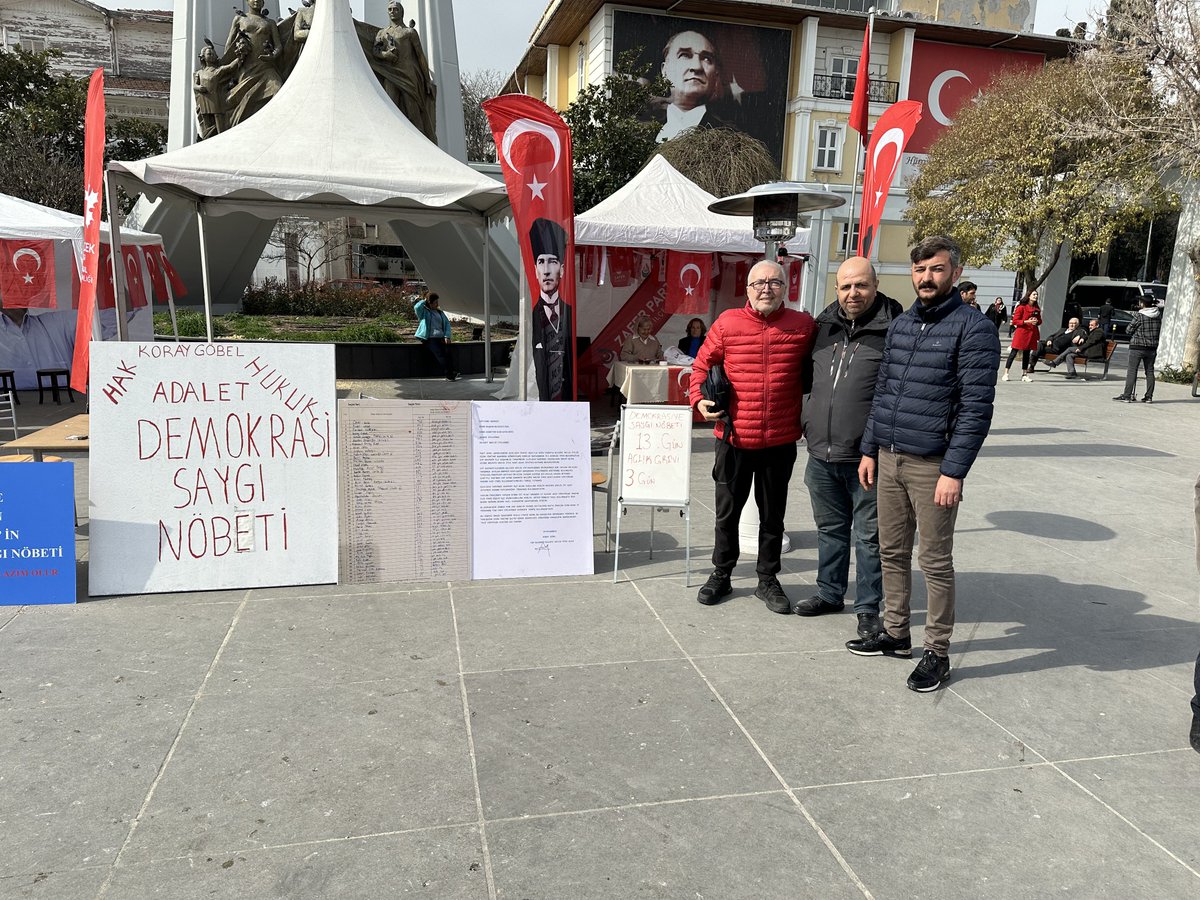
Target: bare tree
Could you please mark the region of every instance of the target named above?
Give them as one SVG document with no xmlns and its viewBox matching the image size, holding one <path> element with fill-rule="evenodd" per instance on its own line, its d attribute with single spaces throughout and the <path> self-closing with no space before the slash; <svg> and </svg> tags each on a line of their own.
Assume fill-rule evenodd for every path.
<svg viewBox="0 0 1200 900">
<path fill-rule="evenodd" d="M 1097 30 L 1095 47 L 1079 54 L 1102 112 L 1091 119 L 1068 123 L 1063 132 L 1073 139 L 1084 143 L 1111 137 L 1148 146 L 1164 181 L 1183 180 L 1194 204 L 1200 203 L 1200 75 L 1200 7 L 1195 0 L 1110 0 L 1108 15 Z M 1200 366 L 1200 298 L 1194 301 L 1184 346 L 1184 363 Z M 1200 297 L 1200 241 L 1194 233 L 1189 244 L 1182 248 L 1191 263 L 1195 297 Z"/>
<path fill-rule="evenodd" d="M 501 71 L 492 69 L 483 69 L 468 73 L 460 79 L 466 139 L 467 157 L 468 161 L 497 162 L 497 154 L 492 134 L 482 107 L 483 102 L 500 94 L 507 79 Z"/>
<path fill-rule="evenodd" d="M 266 260 L 284 261 L 287 271 L 287 281 L 290 287 L 305 286 L 317 280 L 322 268 L 330 267 L 350 253 L 352 243 L 346 220 L 342 219 L 320 222 L 301 217 L 282 217 L 276 224 L 261 257 Z"/>
<path fill-rule="evenodd" d="M 728 128 L 699 128 L 688 130 L 660 145 L 659 153 L 677 169 L 702 188 L 718 197 L 723 197 L 741 193 L 756 185 L 781 180 L 780 171 L 765 144 L 743 132 Z"/>
</svg>

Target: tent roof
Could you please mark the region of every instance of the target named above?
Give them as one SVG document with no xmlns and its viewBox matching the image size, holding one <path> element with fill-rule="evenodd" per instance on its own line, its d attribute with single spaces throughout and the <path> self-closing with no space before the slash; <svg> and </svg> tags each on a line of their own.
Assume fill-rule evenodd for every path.
<svg viewBox="0 0 1200 900">
<path fill-rule="evenodd" d="M 295 68 L 272 101 L 236 127 L 198 143 L 136 162 L 111 161 L 109 171 L 135 176 L 149 193 L 184 193 L 192 198 L 203 198 L 207 212 L 246 211 L 265 219 L 296 213 L 320 218 L 322 209 L 374 207 L 381 211 L 436 212 L 435 220 L 465 215 L 476 218 L 505 199 L 504 187 L 443 152 L 415 128 L 390 100 L 372 72 L 359 43 L 348 3 L 317 3 L 312 28 Z M 280 200 L 309 208 L 284 207 Z"/>
<path fill-rule="evenodd" d="M 687 252 L 731 252 L 762 253 L 765 245 L 754 237 L 750 218 L 721 215 L 707 211 L 708 205 L 718 199 L 680 173 L 662 155 L 655 155 L 634 178 L 613 194 L 589 210 L 575 217 L 575 244 L 674 249 Z M 807 248 L 807 231 L 800 231 L 792 244 L 802 253 Z"/>
<path fill-rule="evenodd" d="M 84 223 L 82 216 L 47 207 L 5 194 L 0 194 L 0 239 L 70 240 L 81 247 Z M 122 228 L 121 233 L 122 242 L 142 245 L 163 243 L 160 235 L 147 233 L 128 228 Z M 101 241 L 107 243 L 109 238 L 108 224 L 101 222 Z"/>
</svg>

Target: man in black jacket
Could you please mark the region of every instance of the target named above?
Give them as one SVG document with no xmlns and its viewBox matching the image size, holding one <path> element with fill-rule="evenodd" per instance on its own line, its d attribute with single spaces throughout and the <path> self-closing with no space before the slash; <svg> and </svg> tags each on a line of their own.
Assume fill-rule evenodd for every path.
<svg viewBox="0 0 1200 900">
<path fill-rule="evenodd" d="M 1073 316 L 1065 326 L 1054 333 L 1036 348 L 1033 355 L 1032 366 L 1036 369 L 1036 364 L 1044 355 L 1051 354 L 1058 356 L 1064 353 L 1068 348 L 1082 344 L 1087 333 L 1082 329 L 1079 318 Z M 1050 363 L 1049 367 L 1053 369 L 1054 363 Z"/>
<path fill-rule="evenodd" d="M 922 659 L 908 679 L 908 688 L 922 692 L 935 691 L 950 675 L 948 651 L 955 616 L 954 529 L 964 481 L 990 429 L 1000 357 L 999 339 L 990 322 L 962 302 L 954 285 L 962 270 L 960 245 L 947 236 L 931 236 L 910 251 L 916 302 L 893 322 L 888 331 L 871 410 L 861 445 L 860 482 L 868 490 L 877 482 L 880 551 L 885 599 L 884 630 L 873 636 L 846 642 L 847 649 L 860 656 L 912 657 L 910 626 L 912 582 L 911 563 L 916 531 L 920 530 L 919 564 L 926 582 L 927 610 Z"/>
<path fill-rule="evenodd" d="M 1094 318 L 1089 320 L 1088 331 L 1084 333 L 1082 340 L 1078 340 L 1057 355 L 1056 359 L 1049 364 L 1049 368 L 1053 369 L 1065 361 L 1067 368 L 1066 379 L 1073 379 L 1077 377 L 1075 366 L 1075 361 L 1078 356 L 1086 360 L 1103 360 L 1105 355 L 1107 341 L 1105 333 L 1098 319 Z"/>
<path fill-rule="evenodd" d="M 871 405 L 888 327 L 903 311 L 902 305 L 878 292 L 878 276 L 868 259 L 853 256 L 841 265 L 836 276 L 836 299 L 817 317 L 818 332 L 810 363 L 812 392 L 803 405 L 802 419 L 808 454 L 805 477 L 818 535 L 817 595 L 796 605 L 795 613 L 807 617 L 842 611 L 848 586 L 852 533 L 855 556 L 856 595 L 854 605 L 860 636 L 867 637 L 883 629 L 880 617 L 882 591 L 876 499 L 875 492 L 864 489 L 857 476 L 862 455 L 859 448 Z"/>
</svg>

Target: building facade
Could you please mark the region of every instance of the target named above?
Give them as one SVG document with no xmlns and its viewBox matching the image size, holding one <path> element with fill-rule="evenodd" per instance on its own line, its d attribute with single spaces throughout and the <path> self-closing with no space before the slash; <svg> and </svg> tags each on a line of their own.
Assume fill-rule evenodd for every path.
<svg viewBox="0 0 1200 900">
<path fill-rule="evenodd" d="M 871 122 L 897 100 L 914 99 L 925 104 L 924 118 L 907 147 L 887 201 L 874 256 L 884 292 L 907 301 L 912 295 L 907 266 L 912 227 L 902 216 L 907 205 L 905 183 L 917 172 L 935 138 L 952 123 L 955 111 L 976 96 L 1001 69 L 1038 67 L 1069 52 L 1068 39 L 1032 34 L 1035 2 L 980 3 L 944 0 L 685 0 L 664 11 L 660 3 L 634 1 L 618 5 L 596 0 L 549 4 L 509 85 L 564 110 L 586 85 L 600 82 L 633 54 L 637 64 L 671 79 L 673 59 L 711 50 L 718 72 L 710 72 L 708 115 L 762 140 L 776 158 L 785 180 L 825 184 L 848 202 L 821 220 L 814 216 L 812 304 L 818 308 L 831 297 L 837 265 L 858 242 L 850 223 L 851 197 L 861 180 L 864 149 L 847 123 L 868 19 L 867 8 L 876 8 L 868 67 Z M 1011 297 L 1016 275 L 995 265 L 969 269 L 964 276 L 980 284 L 980 298 Z M 668 110 L 662 136 L 668 137 L 671 114 Z"/>
<path fill-rule="evenodd" d="M 135 118 L 167 125 L 171 59 L 172 11 L 110 10 L 85 0 L 0 0 L 0 48 L 21 47 L 29 51 L 56 50 L 63 54 L 54 62 L 56 70 L 86 79 L 96 67 L 104 66 L 106 113 L 109 119 Z"/>
</svg>

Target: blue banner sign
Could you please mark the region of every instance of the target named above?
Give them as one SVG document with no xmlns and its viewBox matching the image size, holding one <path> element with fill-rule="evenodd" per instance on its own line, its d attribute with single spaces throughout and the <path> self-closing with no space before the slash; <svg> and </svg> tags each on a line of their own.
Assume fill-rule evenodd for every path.
<svg viewBox="0 0 1200 900">
<path fill-rule="evenodd" d="M 25 462 L 0 465 L 0 605 L 30 605 L 76 603 L 76 576 L 74 520 L 74 468 L 71 462 Z"/>
</svg>

